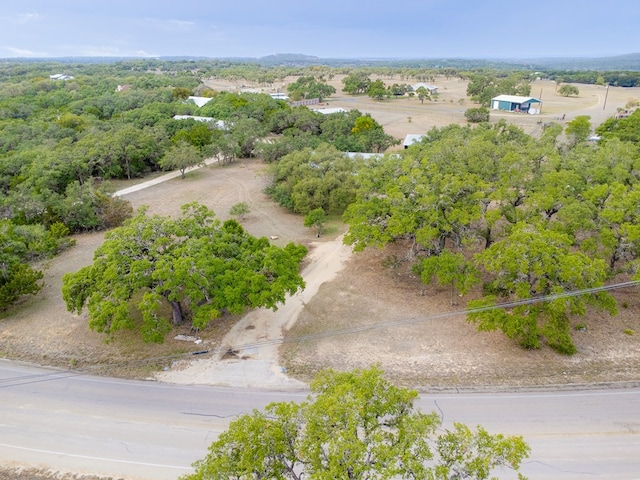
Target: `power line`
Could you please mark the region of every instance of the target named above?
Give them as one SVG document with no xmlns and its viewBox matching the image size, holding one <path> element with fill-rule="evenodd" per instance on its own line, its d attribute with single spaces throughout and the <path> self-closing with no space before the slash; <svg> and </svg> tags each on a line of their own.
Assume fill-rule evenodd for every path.
<svg viewBox="0 0 640 480">
<path fill-rule="evenodd" d="M 287 343 L 292 343 L 320 339 L 369 331 L 413 324 L 439 319 L 484 312 L 494 310 L 512 308 L 520 306 L 546 302 L 560 299 L 625 288 L 640 285 L 640 280 L 637 280 L 590 288 L 537 297 L 515 301 L 499 303 L 475 308 L 440 313 L 424 316 L 412 317 L 386 321 L 340 329 L 335 329 L 311 334 L 295 336 L 279 339 L 266 340 L 229 347 L 233 350 L 257 349 L 261 347 Z"/>
</svg>

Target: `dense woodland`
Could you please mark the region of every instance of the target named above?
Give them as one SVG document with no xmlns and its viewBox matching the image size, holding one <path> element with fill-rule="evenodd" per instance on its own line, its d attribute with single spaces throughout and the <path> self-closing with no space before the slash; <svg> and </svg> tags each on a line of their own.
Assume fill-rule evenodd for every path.
<svg viewBox="0 0 640 480">
<path fill-rule="evenodd" d="M 635 276 L 640 245 L 640 153 L 638 149 L 638 111 L 627 118 L 611 119 L 598 128 L 599 143 L 586 142 L 591 126 L 580 116 L 566 127 L 549 124 L 539 139 L 503 122 L 433 129 L 422 142 L 403 152 L 383 155 L 396 142 L 374 119 L 356 110 L 325 115 L 260 94 L 220 92 L 207 88 L 203 80 L 212 77 L 249 80 L 267 85 L 292 74 L 300 77 L 292 92 L 300 98 L 332 94 L 324 81 L 338 72 L 366 80 L 375 67 L 273 66 L 227 62 L 136 60 L 101 64 L 7 63 L 0 69 L 0 308 L 5 308 L 22 295 L 37 292 L 42 274 L 31 266 L 34 260 L 55 254 L 71 244 L 70 233 L 118 227 L 134 214 L 126 201 L 112 195 L 108 180 L 140 177 L 160 169 L 181 169 L 201 163 L 203 158 L 216 157 L 222 164 L 257 155 L 270 165 L 273 180 L 267 191 L 274 200 L 302 215 L 318 209 L 343 217 L 349 228 L 346 240 L 357 249 L 399 241 L 406 246 L 406 255 L 395 262 L 410 261 L 425 283 L 436 281 L 463 293 L 482 285 L 482 295 L 469 305 L 473 310 L 469 317 L 481 330 L 499 329 L 526 348 L 538 348 L 543 341 L 564 354 L 576 352 L 571 336 L 577 318 L 593 307 L 616 313 L 614 297 L 597 288 Z M 497 93 L 528 94 L 531 71 L 462 71 L 378 66 L 386 85 L 428 80 L 439 74 L 469 78 L 469 96 L 480 105 Z M 190 94 L 212 98 L 200 109 L 187 99 Z M 210 117 L 216 121 L 174 120 L 174 115 Z M 380 153 L 374 158 L 348 157 L 346 151 Z M 518 302 L 508 309 L 490 308 L 505 301 Z M 74 76 L 66 80 L 49 79 L 55 72 Z M 562 294 L 580 290 L 588 291 L 577 297 Z M 392 98 L 396 93 L 389 88 L 383 98 Z"/>
</svg>

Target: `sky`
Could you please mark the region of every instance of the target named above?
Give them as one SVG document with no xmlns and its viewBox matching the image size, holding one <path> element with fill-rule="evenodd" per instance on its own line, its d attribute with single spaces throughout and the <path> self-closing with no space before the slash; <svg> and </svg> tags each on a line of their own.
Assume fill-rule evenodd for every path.
<svg viewBox="0 0 640 480">
<path fill-rule="evenodd" d="M 636 0 L 357 0 L 25 0 L 7 1 L 0 10 L 0 58 L 23 57 L 109 56 L 120 57 L 194 56 L 211 58 L 252 57 L 291 53 L 341 59 L 476 58 L 598 57 L 640 52 L 640 2 Z"/>
</svg>

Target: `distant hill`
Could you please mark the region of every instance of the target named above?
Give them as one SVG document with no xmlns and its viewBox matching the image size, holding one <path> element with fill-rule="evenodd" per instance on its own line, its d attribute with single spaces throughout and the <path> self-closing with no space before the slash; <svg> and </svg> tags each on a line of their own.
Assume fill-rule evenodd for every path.
<svg viewBox="0 0 640 480">
<path fill-rule="evenodd" d="M 288 53 L 271 55 L 257 58 L 220 58 L 220 60 L 248 63 L 254 63 L 267 66 L 298 66 L 302 67 L 316 65 L 324 65 L 332 67 L 350 66 L 355 67 L 377 67 L 381 66 L 415 68 L 449 68 L 462 69 L 493 68 L 504 69 L 523 68 L 519 62 L 501 60 L 479 59 L 431 58 L 420 59 L 402 58 L 323 58 L 309 55 Z"/>
<path fill-rule="evenodd" d="M 278 54 L 257 58 L 224 59 L 258 64 L 268 66 L 305 66 L 316 65 L 339 66 L 385 66 L 415 68 L 444 68 L 467 69 L 488 68 L 501 69 L 562 70 L 584 70 L 613 71 L 617 70 L 640 71 L 640 53 L 606 57 L 531 58 L 494 59 L 482 58 L 403 58 L 367 58 L 339 59 L 323 58 L 301 54 L 290 54 Z"/>
<path fill-rule="evenodd" d="M 509 63 L 519 64 L 525 66 L 535 69 L 542 69 L 546 70 L 550 69 L 559 70 L 585 70 L 608 71 L 620 70 L 625 71 L 640 71 L 640 52 L 616 56 L 602 57 L 582 57 L 519 59 L 510 60 Z"/>
<path fill-rule="evenodd" d="M 266 66 L 301 66 L 323 65 L 335 67 L 347 66 L 356 67 L 378 67 L 382 66 L 412 68 L 448 68 L 460 70 L 470 70 L 484 68 L 507 70 L 522 69 L 534 70 L 617 71 L 640 71 L 640 53 L 603 57 L 529 58 L 384 58 L 361 58 L 341 59 L 323 58 L 302 54 L 281 53 L 262 57 L 235 57 L 213 58 L 190 56 L 175 56 L 153 57 L 153 59 L 163 61 L 204 61 L 219 60 L 235 63 L 253 63 Z M 110 63 L 144 59 L 133 57 L 62 57 L 60 58 L 10 58 L 2 59 L 3 63 L 20 62 L 98 63 Z"/>
</svg>

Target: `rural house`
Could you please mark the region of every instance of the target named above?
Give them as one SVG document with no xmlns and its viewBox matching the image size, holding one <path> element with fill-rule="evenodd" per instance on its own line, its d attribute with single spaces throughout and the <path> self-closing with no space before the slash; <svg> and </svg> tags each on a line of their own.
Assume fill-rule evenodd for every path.
<svg viewBox="0 0 640 480">
<path fill-rule="evenodd" d="M 48 77 L 52 80 L 61 80 L 65 81 L 74 79 L 74 77 L 70 75 L 64 74 L 53 74 Z"/>
<path fill-rule="evenodd" d="M 501 110 L 513 112 L 536 114 L 540 114 L 541 100 L 531 97 L 511 95 L 500 95 L 491 99 L 491 108 L 495 110 Z"/>
<path fill-rule="evenodd" d="M 420 143 L 425 136 L 426 138 L 426 135 L 420 134 L 407 134 L 403 143 L 403 147 L 406 149 L 408 148 L 415 143 Z"/>
<path fill-rule="evenodd" d="M 437 95 L 438 93 L 438 88 L 437 86 L 425 83 L 417 83 L 411 86 L 414 92 L 418 90 L 418 88 L 423 87 L 432 95 Z"/>
<path fill-rule="evenodd" d="M 227 123 L 221 120 L 217 120 L 212 117 L 197 116 L 189 115 L 174 115 L 173 118 L 175 120 L 188 120 L 190 119 L 196 121 L 202 122 L 206 122 L 212 124 L 214 124 L 216 128 L 224 130 L 227 129 Z"/>
<path fill-rule="evenodd" d="M 203 106 L 207 103 L 213 99 L 209 97 L 189 96 L 188 99 L 189 100 L 196 104 L 199 108 Z"/>
</svg>

